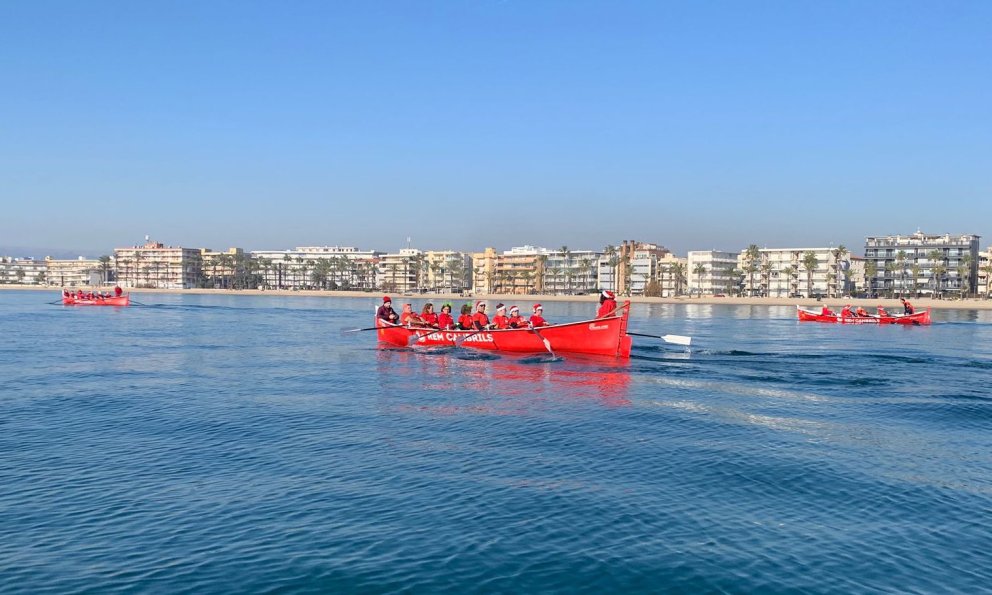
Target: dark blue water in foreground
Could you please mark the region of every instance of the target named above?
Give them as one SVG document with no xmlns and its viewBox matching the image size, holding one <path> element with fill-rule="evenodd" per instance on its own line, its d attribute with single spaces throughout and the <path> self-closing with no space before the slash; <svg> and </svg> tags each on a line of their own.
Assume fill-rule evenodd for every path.
<svg viewBox="0 0 992 595">
<path fill-rule="evenodd" d="M 496 356 L 465 350 L 420 351 L 377 349 L 371 333 L 340 334 L 340 328 L 368 326 L 375 300 L 271 297 L 140 295 L 147 308 L 75 308 L 47 305 L 55 293 L 0 292 L 0 591 L 42 593 L 141 591 L 210 593 L 291 591 L 608 592 L 653 591 L 976 592 L 992 586 L 992 313 L 936 312 L 933 327 L 867 327 L 796 323 L 793 307 L 634 306 L 631 331 L 694 336 L 692 352 L 651 339 L 635 339 L 634 357 L 626 364 L 600 359 Z M 557 321 L 589 317 L 594 304 L 547 304 L 546 316 Z"/>
</svg>

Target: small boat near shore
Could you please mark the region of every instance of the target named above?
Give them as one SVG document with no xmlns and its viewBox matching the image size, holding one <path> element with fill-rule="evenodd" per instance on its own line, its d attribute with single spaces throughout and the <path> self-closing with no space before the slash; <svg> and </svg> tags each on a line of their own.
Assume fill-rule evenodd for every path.
<svg viewBox="0 0 992 595">
<path fill-rule="evenodd" d="M 69 306 L 114 306 L 121 307 L 130 305 L 129 293 L 119 296 L 101 297 L 95 296 L 92 298 L 79 298 L 74 295 L 67 295 L 63 294 L 62 299 L 62 304 Z"/>
<path fill-rule="evenodd" d="M 413 328 L 389 323 L 378 318 L 375 319 L 375 331 L 380 342 L 400 347 L 415 346 L 457 346 L 487 350 L 521 353 L 559 352 L 610 356 L 629 359 L 633 340 L 626 332 L 631 302 L 627 301 L 618 309 L 618 313 L 604 318 L 552 325 L 536 328 L 498 329 L 480 331 L 468 330 L 439 330 L 428 328 Z"/>
<path fill-rule="evenodd" d="M 816 310 L 805 308 L 797 305 L 798 319 L 803 322 L 816 322 L 850 324 L 880 324 L 923 325 L 931 325 L 930 309 L 910 314 L 894 315 L 896 314 L 859 316 L 844 316 L 834 313 L 826 313 L 822 310 Z"/>
</svg>

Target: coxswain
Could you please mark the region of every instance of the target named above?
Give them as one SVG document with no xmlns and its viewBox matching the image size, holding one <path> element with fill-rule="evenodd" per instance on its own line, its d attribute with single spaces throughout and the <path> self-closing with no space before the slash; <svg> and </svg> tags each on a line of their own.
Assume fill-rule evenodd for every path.
<svg viewBox="0 0 992 595">
<path fill-rule="evenodd" d="M 840 315 L 843 318 L 852 317 L 853 315 L 851 310 L 851 306 L 852 305 L 848 304 L 842 308 Z"/>
<path fill-rule="evenodd" d="M 904 298 L 900 298 L 904 308 L 904 315 L 910 315 L 914 313 L 914 308 L 910 302 Z"/>
<path fill-rule="evenodd" d="M 399 317 L 392 308 L 391 304 L 391 300 L 389 296 L 384 296 L 382 305 L 377 309 L 377 318 L 389 323 L 394 324 L 398 323 Z"/>
<path fill-rule="evenodd" d="M 498 329 L 505 329 L 509 328 L 509 319 L 506 315 L 506 308 L 504 304 L 500 303 L 496 307 L 496 313 L 492 320 L 492 327 Z"/>
<path fill-rule="evenodd" d="M 420 319 L 424 325 L 434 328 L 439 328 L 438 321 L 438 315 L 434 311 L 432 302 L 427 302 L 424 306 L 420 315 Z"/>
<path fill-rule="evenodd" d="M 476 305 L 476 311 L 472 318 L 473 324 L 473 328 L 480 331 L 490 329 L 490 321 L 485 312 L 486 307 L 486 303 L 480 300 Z"/>
<path fill-rule="evenodd" d="M 114 293 L 115 297 L 121 297 L 123 293 L 123 289 L 118 285 L 114 287 Z"/>
<path fill-rule="evenodd" d="M 524 328 L 528 326 L 528 322 L 520 315 L 519 308 L 515 305 L 510 307 L 509 311 L 508 326 L 511 328 Z"/>
<path fill-rule="evenodd" d="M 451 314 L 452 306 L 450 303 L 444 303 L 441 308 L 441 311 L 438 315 L 437 320 L 438 328 L 442 330 L 454 329 L 454 320 Z"/>
<path fill-rule="evenodd" d="M 470 330 L 474 328 L 471 308 L 471 304 L 467 303 L 461 307 L 459 319 L 458 320 L 458 328 L 462 330 Z"/>
<path fill-rule="evenodd" d="M 540 303 L 533 305 L 533 313 L 529 321 L 531 326 L 536 327 L 544 326 L 548 326 L 550 324 L 542 317 L 543 311 L 543 307 Z"/>
<path fill-rule="evenodd" d="M 601 292 L 599 301 L 600 305 L 595 318 L 603 318 L 609 316 L 615 312 L 617 308 L 615 297 L 615 293 L 613 291 L 605 290 Z"/>
</svg>

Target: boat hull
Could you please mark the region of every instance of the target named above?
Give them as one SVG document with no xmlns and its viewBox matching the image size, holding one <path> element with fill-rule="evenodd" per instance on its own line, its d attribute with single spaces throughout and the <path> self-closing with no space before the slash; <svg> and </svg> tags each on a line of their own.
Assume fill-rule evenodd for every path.
<svg viewBox="0 0 992 595">
<path fill-rule="evenodd" d="M 547 351 L 545 340 L 555 353 L 576 353 L 629 358 L 632 342 L 626 331 L 629 312 L 629 301 L 621 307 L 622 314 L 606 318 L 554 325 L 532 329 L 507 329 L 482 331 L 462 330 L 444 330 L 410 328 L 391 324 L 376 318 L 378 341 L 400 347 L 415 346 L 455 346 L 494 351 L 522 353 L 542 353 Z"/>
<path fill-rule="evenodd" d="M 883 316 L 871 315 L 865 317 L 832 315 L 824 314 L 797 306 L 798 317 L 799 321 L 808 322 L 817 322 L 847 324 L 882 324 L 921 325 L 931 325 L 930 309 L 908 315 L 889 315 Z"/>
<path fill-rule="evenodd" d="M 130 302 L 128 293 L 119 297 L 113 297 L 98 299 L 79 299 L 75 297 L 69 297 L 63 296 L 62 301 L 63 305 L 72 306 L 129 306 Z"/>
</svg>

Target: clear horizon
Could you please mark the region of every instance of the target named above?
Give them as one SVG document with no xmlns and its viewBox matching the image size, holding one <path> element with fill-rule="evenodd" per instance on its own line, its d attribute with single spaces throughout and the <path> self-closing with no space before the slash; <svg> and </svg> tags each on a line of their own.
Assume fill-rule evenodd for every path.
<svg viewBox="0 0 992 595">
<path fill-rule="evenodd" d="M 0 193 L 4 201 L 0 246 L 95 255 L 151 237 L 166 244 L 213 248 L 278 249 L 327 244 L 396 251 L 411 237 L 417 248 L 471 251 L 526 245 L 595 249 L 627 239 L 658 243 L 682 255 L 691 250 L 840 245 L 860 254 L 866 236 L 915 232 L 983 235 L 992 215 L 992 124 L 987 107 L 992 96 L 992 4 L 899 2 L 809 4 L 538 2 L 491 1 L 467 3 L 172 3 L 165 5 L 54 2 L 10 3 L 0 8 L 0 75 L 12 91 L 0 96 Z"/>
</svg>

